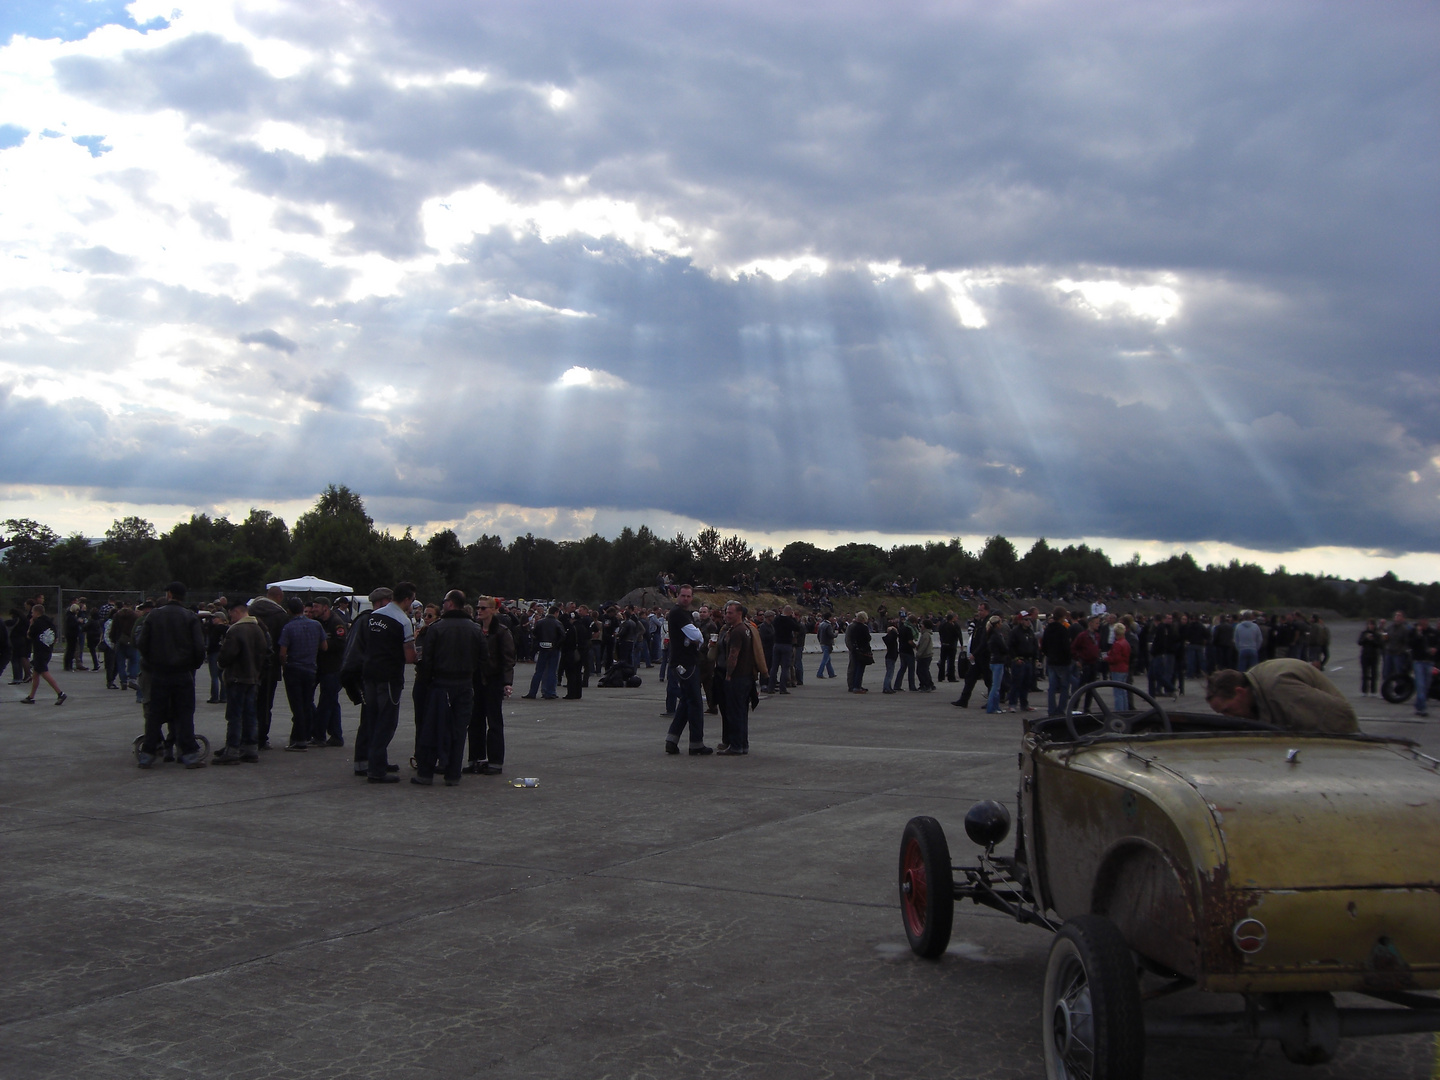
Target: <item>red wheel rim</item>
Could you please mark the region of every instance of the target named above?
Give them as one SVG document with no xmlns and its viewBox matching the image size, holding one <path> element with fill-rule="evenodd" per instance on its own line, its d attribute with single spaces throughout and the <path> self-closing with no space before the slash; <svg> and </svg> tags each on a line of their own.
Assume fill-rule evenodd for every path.
<svg viewBox="0 0 1440 1080">
<path fill-rule="evenodd" d="M 919 841 L 911 838 L 905 847 L 901 879 L 902 905 L 907 927 L 912 937 L 920 937 L 925 933 L 928 896 L 928 882 Z"/>
</svg>

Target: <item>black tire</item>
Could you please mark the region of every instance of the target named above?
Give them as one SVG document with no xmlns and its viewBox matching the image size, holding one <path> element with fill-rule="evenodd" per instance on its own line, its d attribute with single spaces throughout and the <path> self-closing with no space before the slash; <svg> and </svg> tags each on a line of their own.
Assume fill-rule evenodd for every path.
<svg viewBox="0 0 1440 1080">
<path fill-rule="evenodd" d="M 1108 919 L 1086 914 L 1066 921 L 1054 937 L 1046 969 L 1041 1031 L 1048 1080 L 1139 1080 L 1142 1074 L 1145 1050 L 1145 1032 L 1135 960 L 1118 929 Z"/>
<path fill-rule="evenodd" d="M 939 823 L 931 817 L 916 817 L 907 823 L 902 838 L 899 862 L 899 887 L 905 931 L 912 951 L 923 958 L 934 959 L 942 955 L 947 947 L 951 936 L 954 907 L 953 875 L 947 841 Z"/>
<path fill-rule="evenodd" d="M 1400 704 L 1409 700 L 1414 691 L 1414 680 L 1412 675 L 1406 671 L 1391 676 L 1383 681 L 1381 691 L 1383 697 L 1388 703 Z"/>
</svg>

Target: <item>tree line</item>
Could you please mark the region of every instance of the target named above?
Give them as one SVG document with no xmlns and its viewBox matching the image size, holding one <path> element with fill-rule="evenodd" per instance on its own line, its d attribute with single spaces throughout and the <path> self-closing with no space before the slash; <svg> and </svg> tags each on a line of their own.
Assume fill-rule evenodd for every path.
<svg viewBox="0 0 1440 1080">
<path fill-rule="evenodd" d="M 956 586 L 990 592 L 1004 590 L 1022 595 L 1084 596 L 1099 592 L 1270 608 L 1330 608 L 1350 617 L 1385 614 L 1400 607 L 1414 614 L 1440 612 L 1440 584 L 1399 581 L 1393 574 L 1359 583 L 1238 562 L 1200 566 L 1188 552 L 1155 562 L 1114 562 L 1102 550 L 1081 544 L 1057 548 L 1040 538 L 1023 556 L 1005 536 L 991 536 L 977 552 L 955 540 L 889 547 L 852 543 L 828 549 L 802 542 L 756 551 L 741 537 L 707 529 L 695 536 L 659 537 L 646 527 L 623 529 L 617 537 L 557 541 L 528 534 L 506 543 L 497 535 L 484 535 L 465 545 L 451 529 L 441 530 L 420 543 L 408 529 L 400 537 L 376 528 L 359 493 L 331 484 L 292 527 L 268 510 L 253 508 L 242 522 L 196 514 L 160 535 L 153 524 L 137 516 L 116 520 L 97 544 L 77 533 L 63 538 L 47 526 L 26 518 L 4 520 L 0 585 L 53 585 L 96 593 L 125 589 L 156 593 L 172 578 L 187 582 L 194 596 L 257 594 L 267 581 L 307 574 L 345 583 L 364 593 L 377 584 L 411 579 L 427 598 L 454 586 L 472 595 L 573 599 L 590 603 L 616 599 L 668 571 L 678 581 L 727 587 L 738 574 L 749 574 L 762 589 L 772 580 L 854 582 L 867 591 L 914 580 L 919 593 L 952 593 Z"/>
</svg>

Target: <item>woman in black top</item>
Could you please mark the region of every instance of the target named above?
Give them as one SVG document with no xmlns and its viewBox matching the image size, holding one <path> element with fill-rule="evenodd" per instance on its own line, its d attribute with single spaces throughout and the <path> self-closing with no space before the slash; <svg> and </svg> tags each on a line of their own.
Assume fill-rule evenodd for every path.
<svg viewBox="0 0 1440 1080">
<path fill-rule="evenodd" d="M 1358 639 L 1362 677 L 1362 695 L 1375 695 L 1378 691 L 1378 667 L 1383 648 L 1383 638 L 1379 631 L 1375 620 L 1371 619 L 1367 622 Z"/>
<path fill-rule="evenodd" d="M 22 605 L 23 612 L 12 612 L 15 618 L 9 627 L 11 651 L 12 676 L 11 685 L 19 685 L 30 681 L 31 676 L 30 663 L 31 648 L 28 633 L 30 618 L 28 605 Z"/>
<path fill-rule="evenodd" d="M 33 608 L 28 634 L 31 645 L 31 664 L 32 668 L 31 691 L 28 697 L 21 699 L 22 704 L 35 704 L 34 695 L 42 678 L 56 691 L 56 705 L 62 704 L 68 697 L 58 686 L 48 670 L 49 663 L 57 636 L 54 622 L 47 616 L 43 605 L 37 604 Z"/>
<path fill-rule="evenodd" d="M 857 612 L 855 619 L 846 630 L 845 641 L 850 657 L 847 673 L 848 691 L 854 693 L 868 693 L 863 684 L 865 667 L 872 663 L 874 659 L 871 647 L 872 634 L 868 626 L 868 615 L 864 612 Z"/>
</svg>

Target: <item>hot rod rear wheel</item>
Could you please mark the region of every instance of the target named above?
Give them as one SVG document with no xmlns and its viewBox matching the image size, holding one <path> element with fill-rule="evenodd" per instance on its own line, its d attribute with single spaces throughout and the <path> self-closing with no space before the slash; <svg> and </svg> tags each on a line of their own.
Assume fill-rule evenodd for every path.
<svg viewBox="0 0 1440 1080">
<path fill-rule="evenodd" d="M 953 878 L 949 851 L 943 830 L 935 818 L 917 817 L 910 820 L 903 833 L 899 862 L 899 882 L 904 926 L 911 949 L 919 956 L 934 959 L 944 953 L 951 935 L 954 905 Z"/>
<path fill-rule="evenodd" d="M 1142 1074 L 1144 1055 L 1144 1023 L 1134 959 L 1118 929 L 1104 917 L 1086 915 L 1067 920 L 1055 936 L 1047 963 L 1042 1014 L 1042 1030 L 1047 1080 L 1138 1080 Z"/>
</svg>

